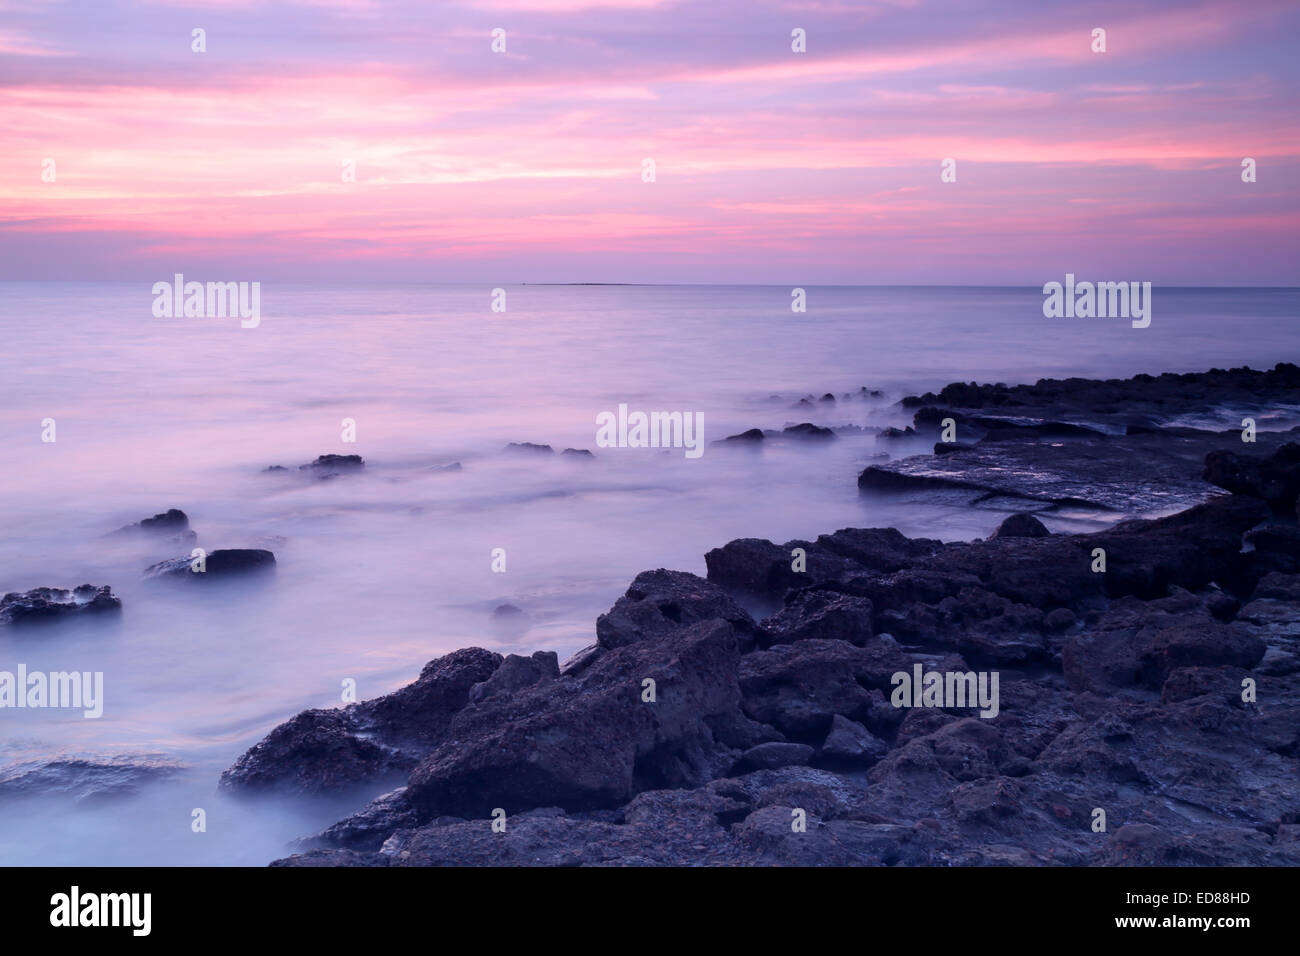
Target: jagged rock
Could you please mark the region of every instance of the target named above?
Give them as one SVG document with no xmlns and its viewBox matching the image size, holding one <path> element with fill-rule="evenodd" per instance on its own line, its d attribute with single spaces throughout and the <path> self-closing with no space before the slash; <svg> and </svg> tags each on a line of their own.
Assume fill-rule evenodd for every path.
<svg viewBox="0 0 1300 956">
<path fill-rule="evenodd" d="M 751 616 L 722 589 L 699 577 L 688 573 L 660 569 L 639 574 L 625 593 L 608 612 L 597 618 L 596 627 L 598 644 L 606 650 L 656 637 L 681 626 L 707 620 L 722 619 L 733 625 L 743 645 L 751 647 L 759 631 Z"/>
<path fill-rule="evenodd" d="M 911 663 L 896 646 L 874 641 L 861 648 L 840 640 L 809 639 L 745 655 L 740 661 L 740 682 L 744 713 L 752 719 L 774 726 L 794 742 L 820 743 L 829 731 L 832 719 L 836 713 L 863 722 L 872 709 L 871 687 L 886 693 L 893 689 L 889 678 L 898 671 L 910 671 Z"/>
<path fill-rule="evenodd" d="M 0 600 L 0 625 L 19 625 L 40 623 L 75 615 L 121 610 L 121 600 L 113 595 L 109 586 L 95 586 L 86 584 L 73 589 L 47 588 L 38 588 L 25 592 L 8 592 Z"/>
<path fill-rule="evenodd" d="M 888 753 L 888 745 L 862 725 L 836 713 L 832 718 L 831 727 L 818 752 L 818 762 L 827 766 L 851 768 L 872 766 Z"/>
<path fill-rule="evenodd" d="M 772 644 L 784 644 L 811 638 L 836 639 L 863 646 L 872 635 L 873 606 L 869 600 L 826 591 L 808 590 L 797 592 L 781 611 L 763 621 L 761 626 Z"/>
<path fill-rule="evenodd" d="M 538 651 L 530 657 L 511 654 L 505 656 L 501 663 L 486 680 L 470 688 L 469 701 L 479 701 L 501 696 L 514 694 L 526 687 L 530 687 L 540 682 L 558 679 L 560 675 L 556 652 Z"/>
<path fill-rule="evenodd" d="M 1300 570 L 1287 548 L 1289 520 L 1272 519 L 1263 498 L 1225 494 L 1162 519 L 1125 521 L 1096 534 L 1044 534 L 1035 519 L 1016 516 L 991 540 L 950 544 L 906 538 L 892 529 L 846 529 L 808 541 L 737 540 L 706 555 L 710 580 L 663 570 L 642 575 L 602 620 L 598 641 L 558 667 L 554 657 L 513 657 L 464 690 L 465 702 L 407 753 L 426 748 L 402 794 L 387 794 L 315 842 L 327 846 L 280 862 L 284 865 L 1112 865 L 1117 864 L 1300 865 L 1300 824 L 1295 823 L 1300 733 Z M 1161 475 L 1149 476 L 1132 500 L 1165 511 L 1197 482 L 1200 448 L 1225 436 L 1159 424 L 1192 408 L 1221 417 L 1223 404 L 1281 402 L 1284 389 L 1300 389 L 1300 368 L 1281 366 L 1268 374 L 1243 370 L 1098 383 L 1075 380 L 1019 387 L 960 385 L 922 403 L 997 438 L 979 443 L 988 455 L 1031 444 L 1054 450 L 1064 481 L 1075 456 L 1085 484 L 1111 467 L 1117 488 L 1144 460 L 1115 462 L 1143 443 L 1161 448 L 1175 494 L 1161 498 Z M 915 665 L 937 672 L 1000 671 L 997 715 L 971 707 L 894 707 L 891 676 Z M 759 626 L 721 588 L 757 594 L 770 616 Z M 343 726 L 341 738 L 392 747 L 365 728 Z M 488 819 L 496 807 L 508 813 L 509 831 L 493 834 Z M 1111 835 L 1091 831 L 1092 810 L 1106 808 Z M 1261 434 L 1261 461 L 1284 437 Z M 1095 548 L 1106 551 L 1106 571 L 1092 572 Z"/>
<path fill-rule="evenodd" d="M 456 713 L 468 704 L 471 688 L 489 679 L 502 662 L 501 656 L 479 648 L 464 648 L 428 663 L 417 681 L 387 696 L 337 709 L 305 711 L 276 728 L 221 775 L 221 787 L 245 792 L 275 790 L 302 793 L 323 793 L 346 789 L 407 771 L 442 741 Z"/>
<path fill-rule="evenodd" d="M 539 455 L 549 455 L 554 454 L 554 450 L 549 444 L 537 444 L 529 442 L 511 442 L 506 446 L 504 450 L 509 453 Z"/>
<path fill-rule="evenodd" d="M 139 522 L 121 527 L 115 534 L 121 534 L 144 531 L 149 532 L 179 534 L 189 530 L 189 520 L 184 511 L 173 508 L 165 512 L 156 514 L 152 517 L 143 519 Z"/>
<path fill-rule="evenodd" d="M 301 850 L 320 848 L 338 848 L 359 851 L 378 851 L 386 839 L 398 828 L 417 826 L 419 822 L 418 815 L 407 799 L 405 786 L 388 792 L 374 799 L 362 809 L 311 837 L 303 838 L 294 845 Z"/>
<path fill-rule="evenodd" d="M 445 740 L 410 776 L 410 799 L 426 816 L 449 814 L 486 818 L 494 807 L 558 806 L 573 810 L 619 806 L 641 790 L 667 786 L 695 786 L 714 776 L 720 763 L 730 763 L 733 754 L 715 741 L 709 723 L 736 711 L 740 700 L 736 674 L 738 651 L 735 629 L 727 621 L 715 619 L 647 634 L 637 641 L 610 648 L 578 674 L 528 688 L 510 697 L 476 702 L 455 716 Z M 655 681 L 656 697 L 652 703 L 643 699 L 646 678 Z"/>
<path fill-rule="evenodd" d="M 1213 616 L 1203 598 L 1180 590 L 1168 598 L 1145 602 L 1129 597 L 1115 603 L 1094 625 L 1068 638 L 1063 651 L 1063 671 L 1072 691 L 1112 692 L 1136 686 L 1159 690 L 1170 672 L 1183 667 L 1229 665 L 1247 669 L 1260 661 L 1266 649 L 1263 640 L 1244 625 L 1222 623 Z"/>
</svg>

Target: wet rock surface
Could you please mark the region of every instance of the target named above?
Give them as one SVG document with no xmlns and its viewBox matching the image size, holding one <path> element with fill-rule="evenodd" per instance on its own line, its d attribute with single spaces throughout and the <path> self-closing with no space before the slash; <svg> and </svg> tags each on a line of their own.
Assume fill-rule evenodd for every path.
<svg viewBox="0 0 1300 956">
<path fill-rule="evenodd" d="M 72 589 L 42 587 L 23 592 L 9 592 L 0 597 L 0 625 L 33 625 L 74 616 L 120 611 L 122 601 L 112 594 L 111 587 L 85 584 Z"/>
<path fill-rule="evenodd" d="M 506 657 L 471 648 L 430 663 L 418 682 L 385 698 L 333 711 L 308 711 L 278 728 L 222 777 L 229 788 L 328 791 L 365 784 L 376 795 L 394 773 L 406 778 L 275 865 L 1300 865 L 1300 568 L 1288 563 L 1297 521 L 1284 436 L 1264 434 L 1243 453 L 1239 436 L 1177 432 L 1162 447 L 1164 472 L 1111 503 L 1137 513 L 1166 512 L 1083 534 L 1051 534 L 1034 515 L 1014 514 L 989 540 L 951 543 L 906 537 L 893 529 L 845 529 L 804 542 L 739 539 L 706 554 L 707 578 L 666 570 L 644 572 L 597 625 L 598 641 L 561 665 L 549 654 Z M 1056 466 L 1065 481 L 1074 460 L 1085 489 L 1132 455 L 1127 439 L 1151 441 L 1157 418 L 1196 408 L 1267 402 L 1300 385 L 1294 365 L 1263 373 L 1242 370 L 1097 383 L 1039 383 L 1035 386 L 955 386 L 917 400 L 1013 419 L 990 445 L 1065 449 Z M 971 677 L 970 695 L 899 698 L 899 676 Z M 1130 405 L 1141 392 L 1154 409 L 1140 422 Z M 996 708 L 974 698 L 996 685 Z M 1215 453 L 1244 454 L 1256 471 Z M 980 445 L 942 456 L 957 462 Z M 760 622 L 745 608 L 769 606 Z M 1188 507 L 1168 513 L 1186 491 Z M 1222 491 L 1200 477 L 1211 470 Z"/>
<path fill-rule="evenodd" d="M 273 571 L 276 563 L 273 552 L 263 549 L 221 549 L 207 553 L 203 560 L 204 571 L 194 571 L 194 557 L 180 557 L 157 563 L 145 569 L 144 577 L 152 579 L 164 578 L 203 581 L 263 574 Z"/>
<path fill-rule="evenodd" d="M 1127 380 L 1043 380 L 1031 386 L 952 384 L 936 394 L 906 397 L 899 404 L 914 411 L 916 433 L 940 435 L 942 421 L 953 420 L 959 442 L 944 444 L 932 455 L 919 455 L 866 467 L 858 478 L 863 491 L 965 490 L 975 499 L 1019 499 L 1061 506 L 1082 506 L 1136 515 L 1164 513 L 1202 501 L 1216 487 L 1265 499 L 1276 510 L 1286 511 L 1300 489 L 1300 430 L 1257 433 L 1253 442 L 1242 442 L 1243 419 L 1258 410 L 1300 404 L 1300 367 L 1284 362 L 1269 371 L 1239 369 L 1177 375 L 1139 375 Z"/>
</svg>

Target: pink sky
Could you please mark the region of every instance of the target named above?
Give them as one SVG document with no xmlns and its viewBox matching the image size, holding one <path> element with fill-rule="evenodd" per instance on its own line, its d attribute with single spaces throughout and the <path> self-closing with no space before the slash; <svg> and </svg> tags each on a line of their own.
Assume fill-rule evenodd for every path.
<svg viewBox="0 0 1300 956">
<path fill-rule="evenodd" d="M 1017 284 L 1040 284 L 1069 272 L 1171 284 L 1300 285 L 1300 133 L 1295 62 L 1300 10 L 1294 3 L 855 2 L 524 0 L 465 3 L 294 2 L 106 3 L 0 3 L 0 278 L 163 279 L 178 271 L 199 279 Z M 1258 161 L 1258 182 L 1241 182 L 1242 157 Z M 957 160 L 957 182 L 940 182 L 940 160 Z M 492 28 L 506 29 L 507 53 L 490 51 Z M 790 31 L 807 30 L 807 53 L 792 53 Z M 206 30 L 206 53 L 190 52 L 192 28 Z M 1107 53 L 1091 52 L 1093 28 L 1106 29 Z M 356 183 L 340 181 L 343 160 L 356 161 Z M 655 160 L 657 181 L 642 182 L 642 159 Z M 55 182 L 42 181 L 43 160 L 54 160 Z"/>
</svg>

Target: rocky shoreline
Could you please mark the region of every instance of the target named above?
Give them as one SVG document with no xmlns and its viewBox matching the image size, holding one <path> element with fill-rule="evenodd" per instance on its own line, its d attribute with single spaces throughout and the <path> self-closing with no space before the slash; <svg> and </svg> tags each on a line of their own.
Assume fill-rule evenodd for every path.
<svg viewBox="0 0 1300 956">
<path fill-rule="evenodd" d="M 1284 363 L 1265 373 L 1243 369 L 1104 382 L 1071 380 L 1016 387 L 956 385 L 902 402 L 915 411 L 914 434 L 936 436 L 936 453 L 866 467 L 858 483 L 868 493 L 957 489 L 1015 511 L 989 540 L 953 543 L 904 536 L 894 529 L 845 529 L 807 541 L 735 540 L 706 554 L 707 578 L 671 570 L 644 571 L 596 625 L 597 642 L 561 664 L 553 653 L 508 656 L 468 647 L 428 663 L 415 682 L 385 697 L 338 709 L 305 711 L 274 730 L 221 776 L 231 793 L 384 793 L 272 865 L 931 865 L 1300 864 L 1300 534 L 1297 524 L 1300 460 L 1297 432 L 1262 431 L 1243 442 L 1244 416 L 1300 407 L 1300 368 Z M 1156 514 L 1085 534 L 1052 534 L 1033 514 L 1081 504 L 1125 514 Z M 946 693 L 899 696 L 901 674 L 995 690 L 995 707 Z M 945 419 L 955 423 L 956 440 L 941 440 Z"/>
</svg>

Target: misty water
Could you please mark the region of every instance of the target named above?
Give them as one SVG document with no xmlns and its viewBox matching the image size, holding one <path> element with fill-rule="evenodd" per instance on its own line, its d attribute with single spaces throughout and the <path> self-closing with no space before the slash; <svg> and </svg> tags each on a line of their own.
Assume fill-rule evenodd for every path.
<svg viewBox="0 0 1300 956">
<path fill-rule="evenodd" d="M 488 287 L 263 284 L 258 328 L 219 318 L 154 318 L 150 283 L 6 283 L 0 286 L 0 592 L 108 583 L 124 603 L 120 617 L 89 616 L 50 627 L 0 630 L 0 670 L 104 672 L 104 714 L 96 720 L 68 710 L 0 709 L 0 791 L 17 770 L 56 756 L 153 755 L 182 769 L 124 799 L 80 802 L 59 793 L 4 798 L 0 814 L 0 862 L 11 864 L 261 864 L 287 853 L 287 842 L 335 821 L 372 793 L 327 802 L 234 800 L 217 791 L 217 775 L 274 726 L 305 708 L 338 706 L 345 678 L 365 700 L 410 682 L 430 658 L 472 644 L 505 653 L 553 649 L 562 658 L 594 640 L 594 622 L 639 571 L 663 566 L 704 574 L 703 553 L 736 537 L 809 538 L 844 527 L 895 526 L 906 534 L 954 540 L 988 535 L 1003 515 L 951 498 L 862 497 L 854 479 L 873 456 L 928 452 L 936 435 L 905 442 L 877 441 L 875 428 L 910 423 L 896 399 L 958 380 L 1030 382 L 1042 377 L 1115 377 L 1295 360 L 1297 290 L 1155 290 L 1151 327 L 1134 330 L 1125 319 L 1044 319 L 1039 289 L 808 287 L 808 312 L 792 313 L 790 287 L 507 286 L 507 312 L 493 314 Z M 268 547 L 278 563 L 269 582 L 142 581 L 145 566 L 189 551 L 160 537 L 105 535 L 170 507 L 186 511 L 202 548 Z M 702 412 L 706 452 L 596 447 L 596 416 L 623 403 L 633 410 Z M 759 450 L 706 445 L 751 427 L 778 428 L 804 421 L 866 428 L 828 443 L 772 442 Z M 365 471 L 319 482 L 296 470 L 322 453 L 362 454 Z M 592 450 L 594 459 L 502 455 L 508 441 Z M 490 612 L 504 602 L 524 609 L 527 630 L 502 632 Z M 1055 530 L 1074 530 L 1108 518 L 1075 512 L 1045 519 Z M 804 395 L 857 393 L 863 385 L 883 394 L 793 408 Z M 191 832 L 192 809 L 206 810 L 207 832 Z M 505 548 L 507 572 L 492 573 L 492 549 Z M 343 418 L 356 421 L 356 443 L 341 441 Z M 57 441 L 42 442 L 43 419 L 55 419 Z"/>
</svg>

